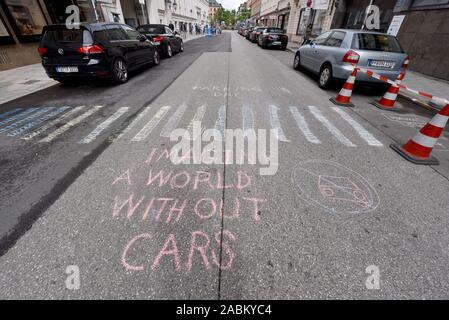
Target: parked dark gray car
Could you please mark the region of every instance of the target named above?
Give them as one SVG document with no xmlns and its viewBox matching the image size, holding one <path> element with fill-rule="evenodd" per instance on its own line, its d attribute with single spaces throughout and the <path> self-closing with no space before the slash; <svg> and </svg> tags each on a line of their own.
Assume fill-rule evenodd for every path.
<svg viewBox="0 0 449 320">
<path fill-rule="evenodd" d="M 355 30 L 336 29 L 324 33 L 312 40 L 306 41 L 297 51 L 294 60 L 294 68 L 298 70 L 303 67 L 319 75 L 319 86 L 324 89 L 330 87 L 334 80 L 345 80 L 349 77 L 353 70 L 353 64 L 357 64 L 357 66 L 369 69 L 392 80 L 395 80 L 403 68 L 404 61 L 408 58 L 396 37 L 386 34 L 376 32 Z M 383 83 L 359 71 L 357 78 L 357 82 L 364 82 L 371 85 L 378 85 Z"/>
</svg>

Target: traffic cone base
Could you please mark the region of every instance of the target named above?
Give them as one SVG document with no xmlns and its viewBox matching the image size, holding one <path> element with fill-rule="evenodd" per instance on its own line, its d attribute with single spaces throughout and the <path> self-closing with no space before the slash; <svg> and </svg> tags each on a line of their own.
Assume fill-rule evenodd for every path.
<svg viewBox="0 0 449 320">
<path fill-rule="evenodd" d="M 378 102 L 379 101 L 374 101 L 370 103 L 372 105 L 380 109 L 385 110 L 394 111 L 399 109 L 399 108 L 395 106 L 391 107 L 386 107 Z"/>
<path fill-rule="evenodd" d="M 390 147 L 404 158 L 409 161 L 415 164 L 422 165 L 438 165 L 440 164 L 439 160 L 432 156 L 428 158 L 423 158 L 415 156 L 409 153 L 400 146 L 396 144 L 391 144 Z"/>
<path fill-rule="evenodd" d="M 330 98 L 330 101 L 336 105 L 341 106 L 350 107 L 354 107 L 354 104 L 350 102 L 347 102 L 345 103 L 337 101 L 337 99 L 333 97 L 334 98 Z"/>
</svg>

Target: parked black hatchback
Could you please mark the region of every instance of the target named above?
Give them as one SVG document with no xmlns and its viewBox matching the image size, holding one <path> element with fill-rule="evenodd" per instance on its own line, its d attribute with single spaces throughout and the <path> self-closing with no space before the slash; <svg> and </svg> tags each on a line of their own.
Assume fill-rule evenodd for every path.
<svg viewBox="0 0 449 320">
<path fill-rule="evenodd" d="M 77 29 L 69 29 L 64 25 L 56 25 L 44 26 L 39 51 L 42 58 L 42 63 L 49 77 L 63 83 L 69 83 L 82 78 L 111 78 L 117 83 L 124 83 L 128 80 L 129 72 L 148 64 L 159 64 L 160 60 L 158 50 L 147 38 L 129 26 L 116 23 L 95 23 L 91 24 L 81 24 Z"/>
<path fill-rule="evenodd" d="M 174 52 L 180 52 L 184 51 L 184 44 L 182 39 L 176 31 L 174 33 L 168 26 L 161 24 L 150 24 L 146 25 L 142 25 L 137 28 L 140 33 L 144 35 L 156 45 L 157 45 L 160 51 L 164 56 L 168 58 L 172 57 Z"/>
</svg>

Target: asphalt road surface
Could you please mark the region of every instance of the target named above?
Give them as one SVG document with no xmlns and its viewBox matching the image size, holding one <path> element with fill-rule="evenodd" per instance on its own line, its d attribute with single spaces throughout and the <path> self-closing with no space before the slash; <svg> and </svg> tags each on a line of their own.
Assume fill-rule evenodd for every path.
<svg viewBox="0 0 449 320">
<path fill-rule="evenodd" d="M 260 49 L 235 33 L 224 33 L 218 37 L 194 40 L 186 44 L 184 53 L 138 74 L 123 86 L 89 85 L 72 88 L 57 86 L 0 107 L 0 116 L 10 120 L 16 112 L 29 112 L 0 125 L 1 171 L 1 229 L 3 254 L 0 259 L 0 298 L 80 299 L 85 298 L 201 299 L 414 298 L 449 298 L 449 200 L 449 134 L 441 138 L 434 154 L 441 162 L 441 166 L 416 166 L 406 161 L 388 147 L 393 142 L 405 143 L 431 117 L 431 113 L 400 100 L 398 112 L 381 111 L 369 104 L 376 97 L 363 90 L 354 93 L 354 109 L 333 106 L 329 100 L 336 92 L 319 90 L 313 75 L 292 70 L 293 53 Z M 274 175 L 260 175 L 270 167 L 258 158 L 256 163 L 174 164 L 168 156 L 173 143 L 168 136 L 177 128 L 193 131 L 194 120 L 207 129 L 216 129 L 275 130 L 279 157 L 271 162 Z M 373 275 L 380 277 L 378 290 L 369 285 Z M 79 287 L 71 282 L 79 270 Z"/>
</svg>

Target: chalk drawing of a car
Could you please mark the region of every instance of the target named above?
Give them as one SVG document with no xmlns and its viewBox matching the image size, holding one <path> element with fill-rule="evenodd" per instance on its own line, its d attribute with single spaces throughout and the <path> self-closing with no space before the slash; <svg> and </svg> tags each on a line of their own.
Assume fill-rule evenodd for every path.
<svg viewBox="0 0 449 320">
<path fill-rule="evenodd" d="M 319 177 L 318 186 L 322 196 L 328 199 L 335 201 L 344 201 L 356 203 L 365 207 L 369 207 L 369 201 L 367 196 L 365 192 L 358 187 L 350 178 L 346 177 L 338 177 L 332 176 L 320 175 Z"/>
</svg>

